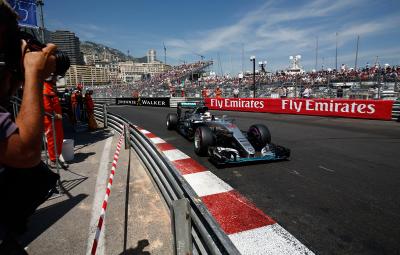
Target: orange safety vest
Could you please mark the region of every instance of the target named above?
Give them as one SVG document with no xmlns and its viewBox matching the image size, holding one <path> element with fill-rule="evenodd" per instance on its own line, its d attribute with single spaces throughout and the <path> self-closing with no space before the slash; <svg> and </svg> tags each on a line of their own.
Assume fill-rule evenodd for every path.
<svg viewBox="0 0 400 255">
<path fill-rule="evenodd" d="M 219 88 L 217 88 L 215 92 L 217 98 L 220 98 L 222 94 L 222 90 Z"/>
<path fill-rule="evenodd" d="M 56 92 L 54 89 L 52 84 L 48 82 L 44 82 L 43 92 L 44 98 L 43 96 L 44 107 L 44 111 L 50 114 L 56 113 L 57 114 L 62 114 L 62 110 L 60 102 Z"/>
<path fill-rule="evenodd" d="M 202 92 L 202 96 L 203 98 L 207 98 L 208 96 L 207 89 L 203 89 Z"/>
<path fill-rule="evenodd" d="M 86 94 L 85 97 L 85 99 L 86 107 L 88 111 L 92 111 L 94 108 L 94 103 L 92 98 L 90 94 Z"/>
<path fill-rule="evenodd" d="M 71 95 L 71 104 L 73 105 L 77 105 L 78 101 L 77 103 L 77 93 L 75 92 L 74 91 Z"/>
</svg>

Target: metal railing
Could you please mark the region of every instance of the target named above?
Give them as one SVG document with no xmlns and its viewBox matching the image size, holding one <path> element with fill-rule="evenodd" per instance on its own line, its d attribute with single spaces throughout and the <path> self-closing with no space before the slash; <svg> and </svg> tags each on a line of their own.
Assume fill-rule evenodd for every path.
<svg viewBox="0 0 400 255">
<path fill-rule="evenodd" d="M 192 254 L 240 254 L 229 238 L 223 231 L 197 195 L 191 187 L 177 170 L 162 153 L 160 153 L 157 149 L 145 135 L 141 133 L 137 127 L 124 118 L 115 114 L 108 112 L 106 103 L 101 104 L 95 103 L 94 114 L 97 120 L 104 123 L 104 126 L 113 129 L 119 133 L 126 132 L 129 134 L 129 142 L 131 147 L 135 150 L 155 184 L 156 184 L 166 203 L 172 212 L 175 202 L 182 199 L 187 199 L 189 203 L 189 213 L 191 220 L 191 228 L 189 231 L 191 234 Z M 177 236 L 175 236 L 175 243 L 182 240 L 176 240 Z"/>
<path fill-rule="evenodd" d="M 400 99 L 398 99 L 394 102 L 392 110 L 392 120 L 396 121 L 400 121 Z"/>
<path fill-rule="evenodd" d="M 46 112 L 43 114 L 51 119 L 51 125 L 54 143 L 54 148 L 53 146 L 55 158 L 55 168 L 56 172 L 60 177 L 57 182 L 58 192 L 59 190 L 60 195 L 65 193 L 65 194 L 69 195 L 66 191 L 64 187 L 62 185 L 62 181 L 60 173 L 60 163 L 59 165 L 61 155 L 58 154 L 57 143 L 56 131 L 55 126 L 55 122 L 56 116 L 54 112 L 52 114 Z M 12 107 L 13 115 L 13 116 L 15 120 L 19 112 L 22 101 L 20 98 L 16 97 L 12 97 L 10 101 Z M 47 141 L 46 136 L 44 133 L 42 136 L 42 156 L 43 156 L 45 160 L 44 160 L 46 165 L 49 166 L 48 144 Z"/>
</svg>

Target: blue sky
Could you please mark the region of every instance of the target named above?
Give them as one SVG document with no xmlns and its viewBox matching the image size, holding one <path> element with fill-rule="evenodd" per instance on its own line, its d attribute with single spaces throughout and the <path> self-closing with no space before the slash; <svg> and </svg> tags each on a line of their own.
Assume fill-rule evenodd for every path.
<svg viewBox="0 0 400 255">
<path fill-rule="evenodd" d="M 318 37 L 319 47 L 318 70 L 323 66 L 335 68 L 335 53 L 336 31 L 338 35 L 338 66 L 343 63 L 354 67 L 357 35 L 360 35 L 359 54 L 359 65 L 372 64 L 378 55 L 380 64 L 388 63 L 392 65 L 400 65 L 400 0 L 376 1 L 352 0 L 282 1 L 210 0 L 197 1 L 183 0 L 172 1 L 128 0 L 113 1 L 89 0 L 49 1 L 45 0 L 45 26 L 51 30 L 66 29 L 73 31 L 83 40 L 88 40 L 105 44 L 137 57 L 144 56 L 149 48 L 155 48 L 158 59 L 164 60 L 163 41 L 167 49 L 167 63 L 178 64 L 182 61 L 196 61 L 200 59 L 199 54 L 215 61 L 214 69 L 219 74 L 218 55 L 221 61 L 223 73 L 236 73 L 242 70 L 242 46 L 244 50 L 244 70 L 251 70 L 250 55 L 256 55 L 256 61 L 268 60 L 267 69 L 272 71 L 286 68 L 289 64 L 289 55 L 302 55 L 302 66 L 307 70 L 313 69 L 315 65 L 316 38 Z"/>
</svg>

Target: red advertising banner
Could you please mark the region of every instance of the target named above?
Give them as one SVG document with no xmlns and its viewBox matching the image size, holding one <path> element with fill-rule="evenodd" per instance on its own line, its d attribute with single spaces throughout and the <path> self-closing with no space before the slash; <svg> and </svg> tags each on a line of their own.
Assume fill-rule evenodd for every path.
<svg viewBox="0 0 400 255">
<path fill-rule="evenodd" d="M 387 120 L 391 120 L 392 116 L 392 109 L 394 101 L 390 100 L 362 100 L 340 99 L 302 99 L 286 98 L 282 99 L 262 98 L 204 98 L 206 106 L 213 110 L 240 111 L 293 114 L 327 116 L 373 119 Z"/>
</svg>

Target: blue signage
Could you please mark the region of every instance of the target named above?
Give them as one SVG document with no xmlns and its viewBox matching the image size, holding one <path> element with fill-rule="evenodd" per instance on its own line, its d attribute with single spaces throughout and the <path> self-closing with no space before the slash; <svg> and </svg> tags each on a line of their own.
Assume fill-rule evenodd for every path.
<svg viewBox="0 0 400 255">
<path fill-rule="evenodd" d="M 37 27 L 36 5 L 36 0 L 8 0 L 9 3 L 12 8 L 18 13 L 19 17 L 19 23 L 21 26 L 36 27 Z"/>
</svg>

